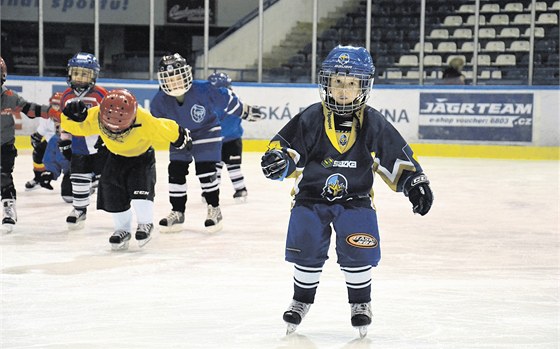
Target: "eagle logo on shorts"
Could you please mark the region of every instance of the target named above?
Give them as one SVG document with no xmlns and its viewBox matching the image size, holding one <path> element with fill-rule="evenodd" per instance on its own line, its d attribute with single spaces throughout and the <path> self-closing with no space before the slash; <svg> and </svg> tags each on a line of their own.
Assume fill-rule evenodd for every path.
<svg viewBox="0 0 560 349">
<path fill-rule="evenodd" d="M 341 198 L 347 194 L 348 180 L 341 174 L 337 173 L 328 177 L 327 179 L 321 195 L 324 198 L 330 201 L 333 201 Z"/>
<path fill-rule="evenodd" d="M 191 117 L 193 121 L 197 123 L 201 123 L 204 119 L 206 114 L 206 110 L 205 107 L 197 104 L 196 104 L 192 106 L 191 111 Z"/>
</svg>

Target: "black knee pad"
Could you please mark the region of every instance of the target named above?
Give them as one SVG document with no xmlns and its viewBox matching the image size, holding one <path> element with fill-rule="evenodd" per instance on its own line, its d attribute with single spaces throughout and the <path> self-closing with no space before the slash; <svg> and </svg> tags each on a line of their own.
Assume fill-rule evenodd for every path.
<svg viewBox="0 0 560 349">
<path fill-rule="evenodd" d="M 182 161 L 170 161 L 168 168 L 168 173 L 169 183 L 180 184 L 186 184 L 186 176 L 188 175 L 188 171 L 189 163 Z"/>
</svg>

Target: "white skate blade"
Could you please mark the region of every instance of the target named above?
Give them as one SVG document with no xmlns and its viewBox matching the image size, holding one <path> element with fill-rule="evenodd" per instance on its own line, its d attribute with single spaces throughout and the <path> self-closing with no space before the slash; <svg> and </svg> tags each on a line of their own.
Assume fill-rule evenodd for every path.
<svg viewBox="0 0 560 349">
<path fill-rule="evenodd" d="M 148 238 L 141 240 L 137 240 L 138 244 L 139 247 L 141 248 L 146 245 L 150 240 L 151 242 L 152 237 L 150 235 Z"/>
<path fill-rule="evenodd" d="M 114 251 L 118 251 L 127 250 L 129 245 L 129 240 L 128 240 L 121 243 L 111 243 L 111 249 Z"/>
<path fill-rule="evenodd" d="M 210 226 L 206 226 L 205 228 L 207 233 L 215 233 L 222 230 L 223 226 L 222 222 L 219 222 L 218 224 Z"/>
<path fill-rule="evenodd" d="M 31 188 L 29 188 L 25 187 L 25 190 L 26 192 L 33 191 L 40 189 L 41 187 L 38 183 L 37 185 Z"/>
<path fill-rule="evenodd" d="M 85 220 L 84 222 L 83 220 L 76 223 L 67 223 L 68 225 L 68 229 L 71 230 L 78 230 L 83 229 L 85 225 Z"/>
<path fill-rule="evenodd" d="M 238 204 L 242 204 L 247 202 L 247 197 L 245 196 L 246 197 L 242 197 L 234 198 L 235 203 Z"/>
<path fill-rule="evenodd" d="M 0 229 L 3 233 L 7 233 L 8 234 L 12 232 L 15 225 L 13 224 L 2 224 Z"/>
<path fill-rule="evenodd" d="M 286 334 L 287 335 L 289 335 L 295 332 L 297 328 L 298 325 L 288 323 L 287 325 Z"/>
<path fill-rule="evenodd" d="M 367 331 L 368 331 L 367 327 L 369 326 L 359 326 L 361 327 L 357 327 L 359 331 L 360 338 L 365 338 L 367 335 Z"/>
<path fill-rule="evenodd" d="M 160 233 L 172 233 L 179 232 L 183 230 L 183 224 L 175 224 L 171 226 L 170 227 L 161 225 L 159 225 L 159 229 Z"/>
</svg>

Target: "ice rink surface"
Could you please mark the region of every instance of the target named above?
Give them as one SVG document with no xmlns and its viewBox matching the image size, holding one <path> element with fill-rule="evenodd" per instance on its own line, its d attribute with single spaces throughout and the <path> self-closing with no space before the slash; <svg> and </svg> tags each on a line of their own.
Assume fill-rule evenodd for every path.
<svg viewBox="0 0 560 349">
<path fill-rule="evenodd" d="M 380 224 L 382 261 L 373 271 L 373 323 L 365 340 L 351 326 L 344 278 L 337 265 L 333 247 L 324 269 L 315 304 L 295 334 L 286 337 L 282 315 L 292 297 L 292 265 L 283 260 L 284 242 L 289 213 L 291 180 L 283 182 L 269 181 L 261 175 L 258 153 L 245 153 L 243 168 L 250 197 L 246 204 L 234 204 L 231 184 L 226 174 L 222 184 L 221 206 L 224 219 L 224 230 L 214 234 L 204 233 L 203 223 L 207 211 L 200 199 L 200 185 L 192 172 L 189 176 L 189 198 L 184 231 L 171 234 L 155 233 L 152 241 L 141 250 L 133 239 L 127 252 L 111 252 L 108 240 L 113 228 L 110 214 L 95 210 L 95 199 L 90 208 L 85 230 L 68 232 L 64 219 L 72 207 L 61 200 L 58 181 L 54 193 L 43 189 L 25 193 L 23 184 L 32 177 L 30 151 L 21 151 L 16 163 L 15 178 L 18 195 L 18 222 L 12 234 L 0 234 L 0 349 L 13 348 L 315 348 L 469 348 L 559 348 L 559 163 L 555 161 L 532 161 L 420 158 L 435 193 L 433 210 L 425 217 L 413 215 L 407 197 L 393 192 L 376 176 L 375 199 Z M 170 211 L 167 194 L 167 152 L 158 152 L 158 179 L 154 218 L 156 222 Z"/>
</svg>

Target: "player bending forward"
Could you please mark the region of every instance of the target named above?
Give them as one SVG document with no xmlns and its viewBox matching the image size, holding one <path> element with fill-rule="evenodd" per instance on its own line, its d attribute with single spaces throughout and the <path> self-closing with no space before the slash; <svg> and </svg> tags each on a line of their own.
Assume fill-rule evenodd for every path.
<svg viewBox="0 0 560 349">
<path fill-rule="evenodd" d="M 323 63 L 318 78 L 322 103 L 313 104 L 290 120 L 272 140 L 260 163 L 266 178 L 281 180 L 289 176 L 295 178 L 295 201 L 291 212 L 286 241 L 285 260 L 295 264 L 293 301 L 282 317 L 288 325 L 288 334 L 294 331 L 307 313 L 314 300 L 323 266 L 327 258 L 331 235 L 331 223 L 336 233 L 336 251 L 340 267 L 345 277 L 351 312 L 351 325 L 359 329 L 361 338 L 365 336 L 372 320 L 371 301 L 371 268 L 377 266 L 380 259 L 379 235 L 376 214 L 372 205 L 374 172 L 378 173 L 394 191 L 403 191 L 412 203 L 414 212 L 424 215 L 429 211 L 433 198 L 429 183 L 411 149 L 395 128 L 376 110 L 365 104 L 373 84 L 375 69 L 369 52 L 363 47 L 339 46 L 331 51 Z"/>
<path fill-rule="evenodd" d="M 155 154 L 152 146 L 153 142 L 169 142 L 175 147 L 188 149 L 193 145 L 188 131 L 172 120 L 155 118 L 146 110 L 139 106 L 135 98 L 128 90 L 116 89 L 108 93 L 99 106 L 93 107 L 88 110 L 82 101 L 72 101 L 63 109 L 62 127 L 74 135 L 84 136 L 100 134 L 109 152 L 98 189 L 97 208 L 112 213 L 115 231 L 109 239 L 113 250 L 127 249 L 131 235 L 133 214 L 130 205 L 134 208 L 138 225 L 135 236 L 140 248 L 150 241 L 153 228 L 153 204 L 156 179 Z"/>
</svg>

